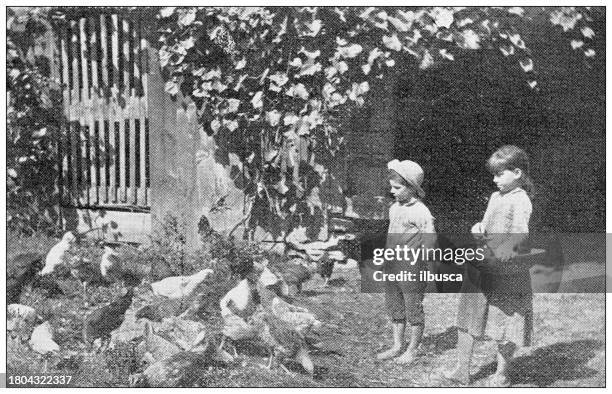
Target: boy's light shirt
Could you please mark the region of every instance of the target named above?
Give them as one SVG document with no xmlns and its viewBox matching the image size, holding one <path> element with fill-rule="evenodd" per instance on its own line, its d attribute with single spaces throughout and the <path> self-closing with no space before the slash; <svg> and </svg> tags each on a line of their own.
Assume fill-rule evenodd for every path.
<svg viewBox="0 0 612 394">
<path fill-rule="evenodd" d="M 529 232 L 528 226 L 532 210 L 532 204 L 526 192 L 522 188 L 518 187 L 505 193 L 494 192 L 491 196 L 481 224 L 486 236 L 488 246 L 493 250 L 500 248 L 504 248 L 513 249 L 526 238 Z"/>
</svg>

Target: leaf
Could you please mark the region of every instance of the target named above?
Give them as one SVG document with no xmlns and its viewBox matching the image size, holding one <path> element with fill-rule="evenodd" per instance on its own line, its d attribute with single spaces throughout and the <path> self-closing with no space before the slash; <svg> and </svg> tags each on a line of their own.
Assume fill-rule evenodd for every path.
<svg viewBox="0 0 612 394">
<path fill-rule="evenodd" d="M 347 71 L 348 71 L 348 66 L 346 62 L 342 61 L 336 63 L 336 67 L 339 73 L 342 74 Z"/>
<path fill-rule="evenodd" d="M 434 60 L 432 56 L 429 52 L 430 51 L 425 51 L 425 52 L 421 60 L 421 62 L 419 66 L 422 69 L 426 69 L 430 67 L 434 64 Z"/>
<path fill-rule="evenodd" d="M 519 62 L 521 67 L 522 67 L 525 72 L 528 72 L 533 70 L 534 63 L 533 63 L 532 59 L 528 58 L 526 59 L 524 59 Z"/>
<path fill-rule="evenodd" d="M 396 34 L 391 35 L 393 36 L 383 36 L 382 39 L 384 45 L 388 48 L 392 50 L 399 51 L 402 49 L 402 45 L 398 38 Z"/>
<path fill-rule="evenodd" d="M 351 45 L 344 47 L 338 47 L 337 50 L 340 56 L 347 58 L 354 58 L 362 52 L 363 48 L 361 45 L 357 44 L 351 44 Z"/>
<path fill-rule="evenodd" d="M 438 51 L 442 57 L 452 61 L 454 60 L 454 56 L 451 54 L 445 49 L 442 49 Z"/>
<path fill-rule="evenodd" d="M 436 25 L 440 27 L 449 28 L 454 20 L 453 11 L 446 8 L 439 7 L 435 7 L 430 14 L 434 19 Z"/>
<path fill-rule="evenodd" d="M 398 18 L 389 15 L 388 20 L 395 28 L 396 29 L 401 32 L 407 32 L 410 28 L 412 25 L 412 23 L 407 23 Z"/>
<path fill-rule="evenodd" d="M 210 124 L 211 130 L 215 133 L 217 133 L 221 126 L 221 124 L 219 120 L 217 119 L 213 119 Z"/>
<path fill-rule="evenodd" d="M 216 81 L 212 83 L 212 88 L 220 93 L 227 89 L 227 85 L 222 84 L 219 80 L 216 80 Z"/>
<path fill-rule="evenodd" d="M 273 187 L 277 192 L 283 195 L 284 195 L 289 191 L 289 187 L 286 184 L 286 178 L 283 176 L 280 181 L 276 183 Z"/>
<path fill-rule="evenodd" d="M 302 61 L 299 57 L 295 57 L 289 64 L 289 66 L 296 67 L 301 67 L 302 65 Z"/>
<path fill-rule="evenodd" d="M 299 82 L 299 84 L 294 85 L 289 89 L 287 90 L 286 95 L 293 97 L 297 96 L 298 97 L 302 98 L 303 100 L 307 100 L 309 96 L 309 94 L 307 90 L 303 84 Z"/>
<path fill-rule="evenodd" d="M 596 54 L 594 50 L 593 49 L 589 49 L 585 51 L 584 54 L 587 57 L 594 57 Z"/>
<path fill-rule="evenodd" d="M 7 173 L 10 177 L 15 178 L 19 177 L 15 169 L 11 168 L 9 168 L 8 170 L 7 168 Z"/>
<path fill-rule="evenodd" d="M 160 16 L 163 18 L 167 18 L 171 16 L 175 11 L 176 7 L 165 7 L 160 10 Z"/>
<path fill-rule="evenodd" d="M 41 138 L 46 135 L 47 131 L 47 127 L 40 129 L 32 133 L 32 137 L 35 138 Z"/>
<path fill-rule="evenodd" d="M 314 59 L 320 56 L 321 52 L 320 50 L 312 51 L 307 51 L 303 46 L 298 53 L 302 53 L 309 59 Z"/>
<path fill-rule="evenodd" d="M 570 43 L 573 50 L 583 47 L 585 43 L 582 41 L 577 40 L 573 40 Z"/>
<path fill-rule="evenodd" d="M 238 123 L 236 120 L 233 120 L 229 121 L 224 121 L 224 126 L 231 132 L 235 131 L 238 127 Z"/>
<path fill-rule="evenodd" d="M 387 59 L 385 62 L 386 66 L 389 67 L 393 67 L 395 64 L 395 60 L 393 59 Z"/>
<path fill-rule="evenodd" d="M 480 47 L 479 43 L 480 39 L 478 35 L 473 31 L 473 30 L 470 29 L 463 31 L 462 36 L 463 40 L 462 45 L 463 48 L 470 49 L 479 49 Z"/>
<path fill-rule="evenodd" d="M 195 41 L 194 37 L 191 36 L 185 40 L 181 41 L 180 44 L 183 48 L 187 50 L 193 47 L 195 43 Z"/>
<path fill-rule="evenodd" d="M 279 71 L 280 72 L 276 72 L 274 75 L 267 77 L 271 80 L 278 86 L 282 86 L 286 84 L 287 83 L 289 79 L 287 76 L 287 74 Z"/>
<path fill-rule="evenodd" d="M 231 113 L 236 112 L 238 111 L 241 101 L 237 99 L 236 99 L 231 98 L 227 100 L 228 104 L 227 111 Z"/>
<path fill-rule="evenodd" d="M 295 124 L 299 119 L 293 112 L 289 112 L 291 113 L 286 114 L 283 120 L 285 126 Z"/>
<path fill-rule="evenodd" d="M 202 76 L 203 81 L 204 80 L 208 80 L 217 79 L 221 77 L 221 70 L 218 68 L 214 68 L 216 69 L 212 69 L 208 72 Z"/>
<path fill-rule="evenodd" d="M 280 121 L 281 115 L 280 111 L 274 110 L 272 111 L 267 112 L 265 118 L 268 123 L 273 127 L 278 125 Z"/>
<path fill-rule="evenodd" d="M 465 19 L 461 19 L 463 20 L 458 21 L 456 25 L 459 27 L 463 27 L 469 24 L 474 23 L 473 19 L 467 18 Z"/>
<path fill-rule="evenodd" d="M 521 37 L 518 33 L 514 34 L 509 35 L 509 40 L 517 47 L 521 49 L 525 49 L 526 47 L 524 42 Z"/>
<path fill-rule="evenodd" d="M 302 31 L 302 34 L 306 36 L 313 37 L 317 36 L 322 27 L 322 21 L 318 19 L 316 19 L 309 23 L 306 23 L 305 26 L 307 30 L 306 31 Z"/>
<path fill-rule="evenodd" d="M 252 104 L 254 108 L 258 109 L 263 107 L 262 96 L 263 98 L 263 93 L 262 91 L 258 91 L 253 97 L 251 101 Z"/>
<path fill-rule="evenodd" d="M 320 71 L 321 71 L 322 68 L 320 63 L 305 63 L 299 72 L 299 76 L 311 76 Z"/>
<path fill-rule="evenodd" d="M 531 89 L 534 89 L 536 86 L 537 85 L 537 81 L 528 81 L 528 84 Z"/>
<path fill-rule="evenodd" d="M 500 46 L 500 48 L 499 48 L 503 55 L 507 57 L 508 56 L 513 55 L 515 52 L 514 46 L 510 45 L 508 46 Z"/>
<path fill-rule="evenodd" d="M 359 16 L 359 18 L 364 19 L 364 20 L 369 18 L 371 13 L 374 11 L 375 11 L 375 7 L 369 7 L 365 10 Z"/>
<path fill-rule="evenodd" d="M 567 14 L 563 11 L 555 10 L 550 15 L 550 20 L 553 25 L 561 25 L 564 31 L 568 31 L 573 29 L 578 20 L 582 19 L 582 15 L 579 13 Z"/>
<path fill-rule="evenodd" d="M 184 26 L 188 26 L 192 24 L 195 20 L 196 16 L 196 12 L 195 9 L 190 9 L 180 13 L 178 20 L 178 24 Z"/>
<path fill-rule="evenodd" d="M 179 90 L 178 84 L 175 82 L 171 80 L 172 81 L 167 81 L 165 85 L 165 91 L 171 95 L 174 96 L 178 94 Z"/>
<path fill-rule="evenodd" d="M 508 12 L 509 13 L 514 14 L 519 16 L 523 16 L 524 12 L 524 9 L 520 7 L 512 7 L 507 10 Z"/>
<path fill-rule="evenodd" d="M 246 66 L 247 62 L 245 58 L 244 58 L 237 62 L 237 63 L 235 67 L 236 70 L 240 70 L 244 68 Z"/>
<path fill-rule="evenodd" d="M 595 32 L 589 27 L 584 27 L 581 30 L 582 35 L 587 38 L 591 38 L 595 36 Z"/>
</svg>

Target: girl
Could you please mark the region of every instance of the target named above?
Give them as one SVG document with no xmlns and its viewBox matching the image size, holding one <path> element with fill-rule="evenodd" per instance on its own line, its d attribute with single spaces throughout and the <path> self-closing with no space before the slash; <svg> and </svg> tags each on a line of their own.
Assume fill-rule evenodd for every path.
<svg viewBox="0 0 612 394">
<path fill-rule="evenodd" d="M 404 161 L 393 160 L 387 164 L 390 171 L 389 180 L 391 192 L 395 199 L 389 211 L 390 223 L 387 236 L 386 248 L 393 249 L 398 245 L 402 246 L 406 245 L 410 248 L 431 247 L 435 244 L 435 230 L 432 216 L 429 210 L 420 200 L 425 194 L 421 186 L 424 177 L 422 168 L 416 163 L 408 160 Z M 396 362 L 402 364 L 410 364 L 415 358 L 422 338 L 424 327 L 424 313 L 422 305 L 426 282 L 400 282 L 385 281 L 385 295 L 386 307 L 391 318 L 393 330 L 393 344 L 391 348 L 377 355 L 378 360 L 383 360 L 397 357 Z M 385 273 L 398 273 L 402 271 L 407 271 L 415 273 L 417 278 L 420 270 L 427 269 L 424 261 L 412 262 L 398 259 L 385 261 L 383 268 Z M 404 352 L 404 335 L 407 323 L 411 325 L 410 343 Z"/>
<path fill-rule="evenodd" d="M 497 150 L 488 160 L 487 166 L 499 191 L 492 193 L 482 221 L 472 226 L 472 232 L 477 241 L 485 248 L 486 258 L 478 265 L 466 264 L 466 275 L 463 284 L 459 306 L 457 323 L 459 330 L 457 365 L 453 371 L 445 375 L 450 380 L 468 385 L 470 365 L 475 338 L 484 337 L 488 317 L 501 323 L 488 329 L 487 334 L 497 340 L 497 370 L 490 380 L 491 386 L 509 386 L 508 367 L 517 347 L 529 345 L 530 340 L 532 309 L 532 296 L 529 273 L 526 268 L 512 270 L 512 261 L 517 255 L 523 242 L 528 237 L 528 227 L 532 206 L 529 195 L 532 191 L 533 185 L 529 175 L 529 162 L 526 152 L 516 146 L 506 145 Z"/>
</svg>

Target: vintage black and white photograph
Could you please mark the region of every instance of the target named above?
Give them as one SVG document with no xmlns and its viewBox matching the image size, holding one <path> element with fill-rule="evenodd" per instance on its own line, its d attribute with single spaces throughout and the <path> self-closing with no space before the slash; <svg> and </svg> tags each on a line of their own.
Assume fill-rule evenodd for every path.
<svg viewBox="0 0 612 394">
<path fill-rule="evenodd" d="M 5 387 L 595 387 L 606 388 L 606 7 L 478 6 L 372 6 L 274 6 L 5 7 L 6 19 L 6 321 Z"/>
</svg>

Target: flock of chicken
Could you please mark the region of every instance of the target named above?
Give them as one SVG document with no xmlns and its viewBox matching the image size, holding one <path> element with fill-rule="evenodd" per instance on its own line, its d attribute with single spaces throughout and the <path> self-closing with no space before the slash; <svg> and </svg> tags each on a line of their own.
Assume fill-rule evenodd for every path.
<svg viewBox="0 0 612 394">
<path fill-rule="evenodd" d="M 98 263 L 85 259 L 67 260 L 66 255 L 77 239 L 69 231 L 45 256 L 29 253 L 15 256 L 10 263 L 7 281 L 7 324 L 9 331 L 25 323 L 35 326 L 28 342 L 30 347 L 44 358 L 43 372 L 46 372 L 48 359 L 62 350 L 53 338 L 53 328 L 49 321 L 42 322 L 35 309 L 26 305 L 19 304 L 21 292 L 29 286 L 38 288 L 52 297 L 63 292 L 53 278 L 62 275 L 68 275 L 80 280 L 85 297 L 88 284 L 104 284 L 120 282 L 125 289 L 125 293 L 104 306 L 93 310 L 83 318 L 82 338 L 87 347 L 93 344 L 97 352 L 112 345 L 111 336 L 118 331 L 126 319 L 126 312 L 135 306 L 133 300 L 144 288 L 143 283 L 148 283 L 146 291 L 153 301 L 135 310 L 135 318 L 145 330 L 138 338 L 137 354 L 147 366 L 142 373 L 130 376 L 130 384 L 140 386 L 185 386 L 206 366 L 232 363 L 238 356 L 235 345 L 245 340 L 262 345 L 269 350 L 268 369 L 276 362 L 286 371 L 283 361 L 290 358 L 298 363 L 310 374 L 314 374 L 314 364 L 310 355 L 317 332 L 327 325 L 320 321 L 307 309 L 289 302 L 291 292 L 300 292 L 303 283 L 319 272 L 327 284 L 334 261 L 346 261 L 346 257 L 339 251 L 328 252 L 324 249 L 338 244 L 338 238 L 325 244 L 312 243 L 311 247 L 294 247 L 293 258 L 283 265 L 270 267 L 266 261 L 242 263 L 237 284 L 222 297 L 219 304 L 223 325 L 220 336 L 202 329 L 187 341 L 172 340 L 162 332 L 155 332 L 155 327 L 169 319 L 188 319 L 190 310 L 213 270 L 206 268 L 189 276 L 173 276 L 169 266 L 144 266 L 122 261 L 116 251 L 107 246 Z M 233 350 L 233 355 L 226 351 L 228 347 Z"/>
</svg>

